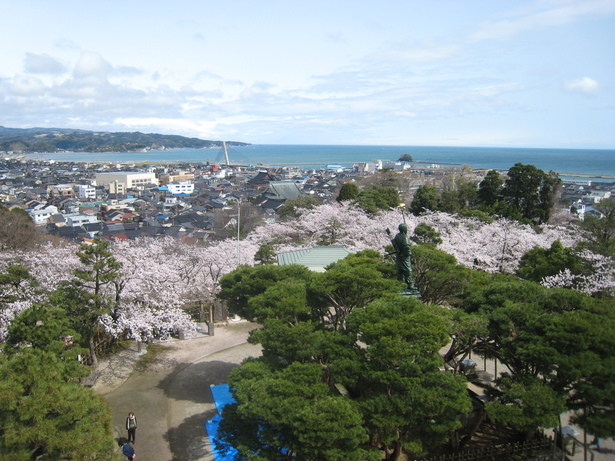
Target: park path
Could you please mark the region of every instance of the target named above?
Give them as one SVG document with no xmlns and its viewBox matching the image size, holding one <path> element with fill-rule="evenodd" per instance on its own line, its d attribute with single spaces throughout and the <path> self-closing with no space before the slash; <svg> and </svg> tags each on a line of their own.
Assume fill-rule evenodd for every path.
<svg viewBox="0 0 615 461">
<path fill-rule="evenodd" d="M 213 336 L 202 335 L 196 338 L 159 343 L 167 347 L 143 370 L 136 370 L 135 366 L 143 352 L 131 347 L 101 363 L 101 373 L 93 388 L 105 397 L 111 408 L 115 439 L 126 436 L 125 419 L 131 410 L 138 418 L 138 427 L 134 446 L 138 459 L 150 461 L 196 460 L 201 461 L 214 461 L 204 425 L 205 421 L 215 415 L 216 411 L 209 387 L 213 384 L 225 383 L 229 373 L 247 357 L 260 355 L 260 346 L 247 344 L 248 333 L 258 325 L 243 321 L 216 326 Z"/>
</svg>

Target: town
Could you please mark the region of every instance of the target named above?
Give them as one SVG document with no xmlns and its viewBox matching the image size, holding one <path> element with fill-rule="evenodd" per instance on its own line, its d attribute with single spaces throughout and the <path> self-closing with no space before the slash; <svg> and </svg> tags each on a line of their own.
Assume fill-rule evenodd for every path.
<svg viewBox="0 0 615 461">
<path fill-rule="evenodd" d="M 487 170 L 474 170 L 467 166 L 458 166 L 401 162 L 360 163 L 347 167 L 332 165 L 320 170 L 303 170 L 296 167 L 274 168 L 202 163 L 147 164 L 123 163 L 81 163 L 26 159 L 22 157 L 6 157 L 0 161 L 0 204 L 10 209 L 17 207 L 26 210 L 39 230 L 64 239 L 81 242 L 98 237 L 117 241 L 146 236 L 171 236 L 190 243 L 221 239 L 236 235 L 238 214 L 245 213 L 244 227 L 275 221 L 278 212 L 285 203 L 302 196 L 314 198 L 316 204 L 335 200 L 342 184 L 348 182 L 366 184 L 384 172 L 404 180 L 395 182 L 403 199 L 408 199 L 421 184 L 442 187 L 449 175 L 465 174 L 478 185 Z M 584 213 L 595 213 L 593 205 L 612 196 L 615 183 L 595 182 L 588 178 L 583 180 L 564 180 L 560 198 L 560 208 L 583 217 Z"/>
</svg>

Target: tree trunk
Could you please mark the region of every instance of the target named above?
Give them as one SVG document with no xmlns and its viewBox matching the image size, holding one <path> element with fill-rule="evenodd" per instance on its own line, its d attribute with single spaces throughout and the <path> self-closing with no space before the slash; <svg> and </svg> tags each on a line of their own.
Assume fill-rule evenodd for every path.
<svg viewBox="0 0 615 461">
<path fill-rule="evenodd" d="M 394 442 L 394 448 L 390 458 L 391 461 L 396 461 L 400 459 L 402 452 L 402 445 L 398 440 Z"/>
<path fill-rule="evenodd" d="M 92 365 L 93 369 L 98 367 L 98 362 L 95 349 L 95 337 L 92 333 L 89 338 L 89 348 L 91 357 Z"/>
<path fill-rule="evenodd" d="M 459 438 L 457 430 L 453 430 L 449 432 L 449 437 L 451 448 L 456 451 L 459 447 Z"/>
</svg>

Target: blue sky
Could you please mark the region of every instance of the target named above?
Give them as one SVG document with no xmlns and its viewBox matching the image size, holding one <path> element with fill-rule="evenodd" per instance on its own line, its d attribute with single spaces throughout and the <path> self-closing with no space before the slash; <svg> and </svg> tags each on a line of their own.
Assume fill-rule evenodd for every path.
<svg viewBox="0 0 615 461">
<path fill-rule="evenodd" d="M 208 0 L 146 1 L 0 0 L 0 125 L 21 128 L 42 126 L 108 131 L 140 131 L 267 144 L 339 144 L 615 148 L 615 0 L 287 0 Z"/>
</svg>

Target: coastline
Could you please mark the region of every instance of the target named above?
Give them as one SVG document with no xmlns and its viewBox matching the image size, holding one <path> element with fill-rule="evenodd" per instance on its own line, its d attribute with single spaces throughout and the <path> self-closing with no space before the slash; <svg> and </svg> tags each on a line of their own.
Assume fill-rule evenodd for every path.
<svg viewBox="0 0 615 461">
<path fill-rule="evenodd" d="M 5 159 L 11 159 L 23 161 L 44 162 L 53 161 L 59 163 L 79 164 L 86 163 L 91 163 L 107 165 L 114 164 L 126 166 L 127 165 L 142 167 L 150 165 L 162 166 L 166 165 L 175 166 L 183 164 L 203 163 L 187 160 L 176 159 L 172 160 L 151 160 L 147 159 L 133 160 L 58 160 L 47 157 L 36 157 L 37 154 L 21 154 L 5 157 Z M 229 165 L 231 167 L 262 169 L 295 168 L 307 170 L 320 169 L 327 169 L 325 168 L 313 168 L 318 164 L 312 163 L 282 162 L 268 164 L 260 163 L 255 165 L 243 164 L 238 163 Z M 578 173 L 574 172 L 563 172 L 555 171 L 561 178 L 577 178 L 601 180 L 606 180 L 603 182 L 615 181 L 615 174 Z M 425 161 L 418 161 L 408 162 L 414 164 L 423 166 L 432 165 L 439 167 L 461 168 L 466 163 Z M 476 167 L 469 165 L 473 170 L 477 171 L 486 172 L 492 170 L 496 170 L 502 173 L 506 173 L 509 169 Z M 351 167 L 364 162 L 335 162 L 336 165 L 346 166 Z M 90 154 L 88 153 L 74 153 L 77 154 Z M 112 153 L 119 155 L 124 153 Z M 311 168 L 300 168 L 302 166 Z M 50 152 L 50 156 L 55 155 Z M 33 155 L 31 158 L 27 155 Z M 208 150 L 204 148 L 201 150 Z"/>
<path fill-rule="evenodd" d="M 357 145 L 350 146 L 330 145 L 254 145 L 230 148 L 225 152 L 221 149 L 166 149 L 161 151 L 100 153 L 75 152 L 26 154 L 14 152 L 13 157 L 32 161 L 68 163 L 112 165 L 173 165 L 188 164 L 192 165 L 225 164 L 226 153 L 230 164 L 254 169 L 265 168 L 294 168 L 302 170 L 326 170 L 331 165 L 341 165 L 345 167 L 360 164 L 381 162 L 386 163 L 397 163 L 402 156 L 410 156 L 413 160 L 412 164 L 419 170 L 433 164 L 437 168 L 453 168 L 467 165 L 477 172 L 493 170 L 505 172 L 517 163 L 534 166 L 546 172 L 555 171 L 562 177 L 581 180 L 594 178 L 602 182 L 615 180 L 615 150 L 595 149 L 488 148 L 479 147 L 395 146 L 379 146 Z"/>
</svg>

